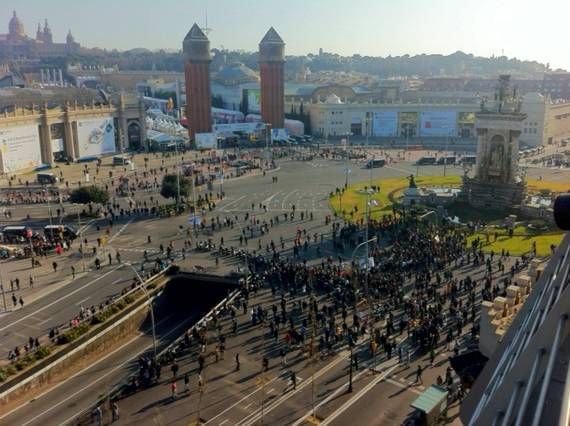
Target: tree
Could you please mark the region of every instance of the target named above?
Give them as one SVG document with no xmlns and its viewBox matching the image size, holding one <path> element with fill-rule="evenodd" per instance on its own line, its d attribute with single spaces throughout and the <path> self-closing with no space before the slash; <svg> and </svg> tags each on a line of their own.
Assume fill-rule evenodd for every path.
<svg viewBox="0 0 570 426">
<path fill-rule="evenodd" d="M 86 204 L 92 203 L 105 204 L 109 201 L 109 194 L 107 190 L 99 188 L 95 186 L 86 186 L 73 190 L 70 195 L 70 199 L 71 203 Z"/>
<path fill-rule="evenodd" d="M 221 95 L 214 95 L 213 97 L 212 95 L 211 101 L 212 107 L 219 108 L 224 108 L 224 104 L 223 99 Z"/>
<path fill-rule="evenodd" d="M 178 194 L 177 181 L 177 175 L 173 174 L 169 174 L 164 176 L 162 183 L 161 191 L 161 195 L 166 198 L 177 198 Z M 183 176 L 180 176 L 180 196 L 186 197 L 190 194 L 191 188 L 191 181 Z"/>
</svg>

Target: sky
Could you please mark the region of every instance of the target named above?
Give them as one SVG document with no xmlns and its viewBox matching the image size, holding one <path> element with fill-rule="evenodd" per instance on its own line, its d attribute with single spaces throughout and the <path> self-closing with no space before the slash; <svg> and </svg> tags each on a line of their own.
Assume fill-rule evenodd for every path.
<svg viewBox="0 0 570 426">
<path fill-rule="evenodd" d="M 295 0 L 16 0 L 1 0 L 0 19 L 0 33 L 7 33 L 12 10 L 16 10 L 28 35 L 35 36 L 37 23 L 48 17 L 55 41 L 63 42 L 69 29 L 83 46 L 124 50 L 137 47 L 152 49 L 180 49 L 184 37 L 194 22 L 203 27 L 207 24 L 212 47 L 253 51 L 269 27 L 274 26 L 285 42 L 287 55 L 317 53 L 319 49 L 344 55 L 356 54 L 378 56 L 430 53 L 449 54 L 459 50 L 481 56 L 502 55 L 548 63 L 554 68 L 570 69 L 570 55 L 567 20 L 570 15 L 570 0 Z"/>
</svg>

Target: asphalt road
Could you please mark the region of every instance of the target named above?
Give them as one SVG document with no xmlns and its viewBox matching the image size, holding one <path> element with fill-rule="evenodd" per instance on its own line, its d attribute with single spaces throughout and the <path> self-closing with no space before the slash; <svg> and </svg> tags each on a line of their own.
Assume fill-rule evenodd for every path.
<svg viewBox="0 0 570 426">
<path fill-rule="evenodd" d="M 297 227 L 309 227 L 312 233 L 324 228 L 323 216 L 330 213 L 328 206 L 328 193 L 343 185 L 346 177 L 344 161 L 315 160 L 306 162 L 284 161 L 278 170 L 263 176 L 247 177 L 224 182 L 223 189 L 227 196 L 209 216 L 234 216 L 249 212 L 262 219 L 289 211 L 295 204 L 297 211 L 314 212 L 314 222 L 297 220 L 275 228 L 267 238 L 259 237 L 266 243 L 269 238 L 291 237 Z M 111 265 L 98 272 L 94 271 L 71 282 L 21 309 L 0 316 L 0 349 L 4 354 L 16 344 L 23 344 L 29 335 L 44 333 L 52 327 L 66 322 L 78 313 L 80 305 L 97 304 L 119 291 L 122 285 L 129 284 L 134 273 L 123 267 Z M 178 218 L 126 221 L 115 226 L 111 235 L 110 248 L 121 252 L 124 260 L 134 263 L 141 260 L 143 250 L 156 250 L 159 244 L 175 241 L 179 249 L 184 236 L 179 231 L 179 225 L 187 226 L 185 217 Z M 117 366 L 121 367 L 112 380 L 103 379 L 96 382 L 107 388 L 129 369 L 112 356 L 93 366 L 92 376 L 86 376 L 75 382 L 70 381 L 45 395 L 46 402 L 26 406 L 9 417 L 17 424 L 28 422 L 50 424 L 54 412 L 48 409 L 50 404 L 57 404 L 57 425 L 68 414 L 72 417 L 76 405 L 69 407 L 66 399 L 90 382 L 97 380 Z M 277 420 L 301 415 L 307 407 L 309 395 L 300 391 L 290 394 L 285 405 L 279 404 L 267 412 Z M 372 170 L 372 178 L 406 176 L 416 172 L 416 166 L 403 162 Z M 330 377 L 322 375 L 330 382 L 322 395 L 324 399 L 338 388 L 346 376 L 346 364 L 339 361 Z M 254 394 L 233 407 L 240 415 L 229 413 L 216 424 L 240 422 L 252 412 L 245 402 L 254 398 Z M 137 355 L 148 343 L 144 335 L 140 341 L 131 342 L 121 350 L 120 358 L 124 360 Z M 369 179 L 370 171 L 362 168 L 362 162 L 350 162 L 349 183 Z M 238 227 L 215 234 L 214 241 L 221 236 L 237 245 Z M 420 167 L 420 175 L 441 175 L 442 166 Z M 81 406 L 86 406 L 94 400 L 95 391 L 90 390 L 81 396 Z M 383 387 L 382 395 L 394 391 L 395 384 L 384 383 L 374 386 L 374 392 Z M 243 393 L 250 387 L 232 392 L 231 405 L 243 398 Z M 205 418 L 213 418 L 222 409 L 214 404 Z M 462 168 L 448 166 L 448 174 L 463 174 Z M 163 325 L 165 334 L 172 330 L 173 323 L 167 322 Z M 369 399 L 363 395 L 353 406 L 358 407 Z M 280 390 L 287 382 L 284 378 L 276 378 Z M 187 422 L 188 418 L 183 416 L 171 424 Z M 268 208 L 267 214 L 258 207 L 260 203 Z M 249 243 L 249 248 L 255 247 L 257 239 Z M 152 244 L 147 244 L 147 234 L 152 237 Z M 272 176 L 278 176 L 278 183 L 272 183 Z M 213 263 L 205 255 L 202 261 Z M 336 417 L 341 421 L 344 411 Z M 414 391 L 404 392 L 409 397 Z M 372 425 L 379 420 L 370 419 Z M 168 394 L 168 389 L 159 391 Z M 141 197 L 150 196 L 144 192 Z M 221 405 L 228 407 L 227 401 Z"/>
</svg>

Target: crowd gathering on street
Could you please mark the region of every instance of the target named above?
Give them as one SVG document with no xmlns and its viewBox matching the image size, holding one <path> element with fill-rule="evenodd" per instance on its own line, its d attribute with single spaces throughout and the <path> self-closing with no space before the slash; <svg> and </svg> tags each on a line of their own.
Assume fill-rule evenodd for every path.
<svg viewBox="0 0 570 426">
<path fill-rule="evenodd" d="M 217 192 L 207 191 L 200 193 L 196 205 L 203 215 L 201 222 L 178 229 L 183 241 L 155 247 L 150 234 L 141 261 L 141 275 L 146 278 L 194 252 L 209 251 L 217 266 L 221 262 L 236 265 L 243 276 L 239 296 L 187 331 L 183 339 L 159 360 L 147 357 L 141 358 L 139 372 L 130 379 L 128 389 L 133 391 L 160 381 L 162 366 L 169 365 L 172 398 L 178 395 L 177 381 L 182 380 L 185 393 L 191 389 L 190 377 L 196 376 L 198 390 L 204 392 L 206 365 L 224 360 L 226 340 L 246 329 L 257 328 L 263 342 L 260 372 L 278 366 L 288 370 L 288 359 L 300 356 L 326 357 L 348 347 L 351 351 L 351 366 L 395 358 L 407 366 L 413 357 L 428 355 L 432 363 L 437 353 L 447 348 L 456 354 L 477 340 L 480 302 L 504 294 L 515 273 L 526 265 L 528 258 L 513 260 L 507 252 L 484 254 L 478 244 L 467 245 L 465 231 L 448 223 L 425 223 L 413 215 L 395 211 L 377 220 L 348 222 L 337 217 L 315 218 L 312 211 L 302 211 L 293 206 L 290 211 L 274 214 L 263 204 L 251 204 L 251 211 L 238 214 L 217 214 L 216 205 L 226 196 L 221 189 Z M 125 189 L 123 178 L 115 180 L 111 171 L 105 186 L 117 194 L 126 189 L 127 203 L 113 200 L 101 208 L 96 241 L 79 240 L 77 251 L 83 256 L 91 250 L 97 270 L 106 262 L 99 252 L 104 235 L 109 236 L 114 225 L 131 216 L 155 216 L 160 197 L 137 200 L 139 191 L 160 191 L 159 177 L 173 170 L 162 161 L 163 165 L 138 171 L 129 178 L 129 186 Z M 9 351 L 8 360 L 15 363 L 24 354 L 56 340 L 63 328 L 72 328 L 90 319 L 113 302 L 113 298 L 97 306 L 83 307 L 68 323 L 51 329 L 45 338 L 33 336 L 24 344 Z M 2 203 L 41 203 L 60 194 L 29 190 L 3 193 Z M 25 302 L 17 296 L 21 279 L 10 280 L 14 307 Z M 196 363 L 183 372 L 176 359 L 189 353 Z M 352 250 L 364 247 L 370 259 L 350 258 Z M 261 292 L 271 292 L 271 302 L 259 304 L 256 297 Z M 206 177 L 214 166 L 204 159 L 204 167 L 196 179 Z M 231 357 L 233 369 L 240 370 L 240 354 L 238 349 Z M 284 223 L 296 229 L 288 236 L 272 231 L 282 228 Z M 47 255 L 47 250 L 34 246 L 34 258 Z M 123 294 L 141 284 L 135 276 L 131 285 L 121 290 Z M 450 370 L 442 381 L 450 386 L 455 383 Z M 61 249 L 71 250 L 73 241 L 59 241 Z M 291 384 L 296 387 L 296 371 L 289 369 Z M 422 367 L 416 371 L 416 382 L 422 382 Z M 122 262 L 118 250 L 114 261 Z M 109 265 L 114 259 L 109 251 Z"/>
</svg>

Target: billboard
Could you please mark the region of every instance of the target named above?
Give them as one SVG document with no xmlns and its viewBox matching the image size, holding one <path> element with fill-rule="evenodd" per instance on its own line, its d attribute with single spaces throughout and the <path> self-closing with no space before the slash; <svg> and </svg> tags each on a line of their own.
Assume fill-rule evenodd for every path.
<svg viewBox="0 0 570 426">
<path fill-rule="evenodd" d="M 273 128 L 275 129 L 271 129 L 271 135 L 272 141 L 286 141 L 289 137 L 287 129 L 281 128 Z"/>
<path fill-rule="evenodd" d="M 196 133 L 195 137 L 196 147 L 199 149 L 217 149 L 217 138 L 215 133 Z"/>
<path fill-rule="evenodd" d="M 52 147 L 52 151 L 53 153 L 62 152 L 65 150 L 64 145 L 64 139 L 60 138 L 56 139 L 52 139 L 51 141 Z"/>
<path fill-rule="evenodd" d="M 431 111 L 429 112 L 422 112 L 420 116 L 420 136 L 425 137 L 433 137 L 454 136 L 456 133 L 456 129 L 457 113 L 450 111 Z"/>
<path fill-rule="evenodd" d="M 260 113 L 261 111 L 261 93 L 260 89 L 247 89 L 247 94 L 248 112 L 255 113 Z"/>
<path fill-rule="evenodd" d="M 372 125 L 373 123 L 372 131 L 373 136 L 386 137 L 393 137 L 397 135 L 398 120 L 398 116 L 397 112 L 393 111 L 387 111 L 383 112 L 374 112 L 373 115 Z"/>
<path fill-rule="evenodd" d="M 0 128 L 0 159 L 3 173 L 9 173 L 24 169 L 38 167 L 42 162 L 40 145 L 39 130 L 37 125 Z"/>
<path fill-rule="evenodd" d="M 97 156 L 106 153 L 111 153 L 116 151 L 115 142 L 115 134 L 114 121 L 112 117 L 101 118 L 78 121 L 78 133 L 79 157 Z"/>
<path fill-rule="evenodd" d="M 254 133 L 261 131 L 265 128 L 265 124 L 260 122 L 246 122 L 244 123 L 217 124 L 213 125 L 213 131 L 217 133 L 232 132 Z"/>
</svg>

